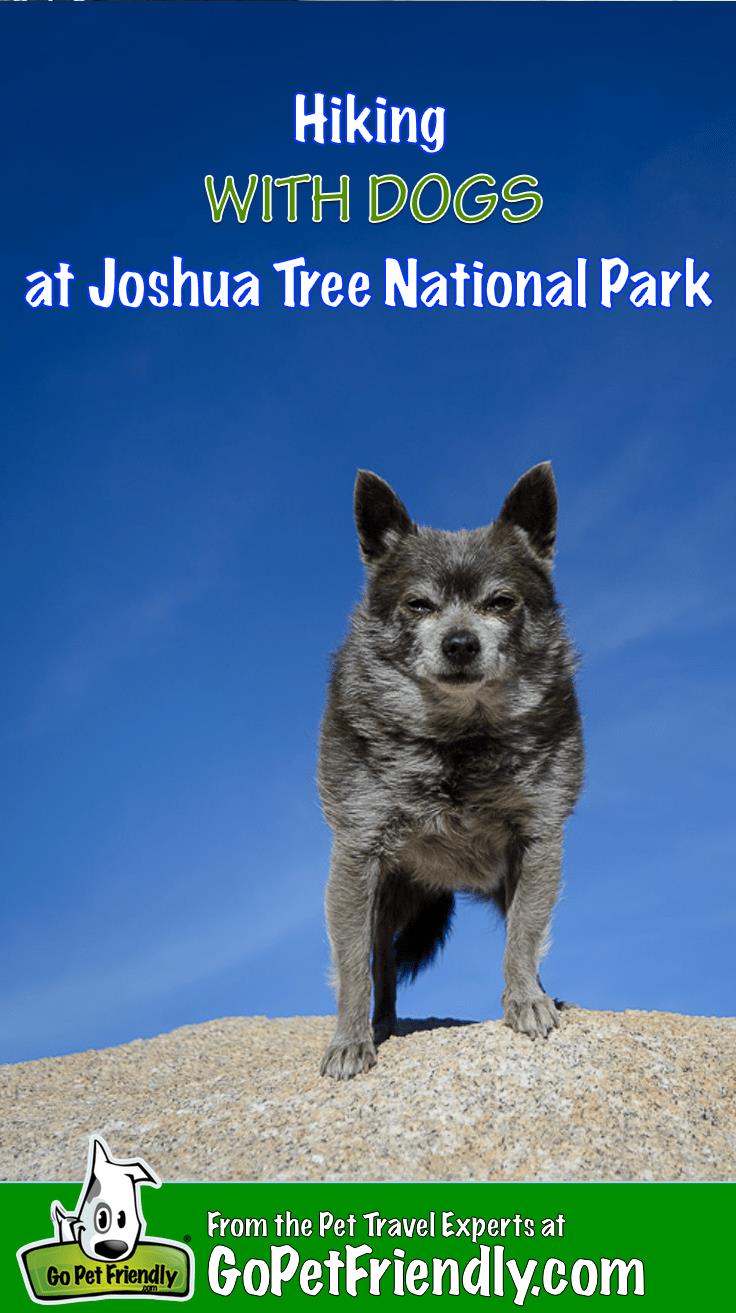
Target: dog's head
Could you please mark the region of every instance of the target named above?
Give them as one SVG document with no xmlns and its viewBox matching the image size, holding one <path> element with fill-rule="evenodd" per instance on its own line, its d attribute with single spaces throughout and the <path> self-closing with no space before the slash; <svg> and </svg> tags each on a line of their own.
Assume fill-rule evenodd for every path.
<svg viewBox="0 0 736 1313">
<path fill-rule="evenodd" d="M 122 1261 L 132 1254 L 140 1236 L 143 1224 L 139 1201 L 140 1183 L 159 1185 L 158 1179 L 142 1160 L 113 1160 L 101 1138 L 95 1138 L 91 1143 L 88 1173 L 72 1227 L 73 1234 L 84 1253 L 90 1258 L 108 1261 Z"/>
<path fill-rule="evenodd" d="M 417 526 L 392 488 L 374 473 L 359 471 L 355 491 L 355 515 L 361 553 L 369 574 L 362 610 L 375 652 L 434 696 L 458 703 L 490 698 L 513 680 L 533 678 L 537 667 L 541 680 L 553 647 L 560 651 L 561 628 L 551 575 L 556 530 L 557 496 L 551 465 L 545 462 L 530 469 L 511 489 L 495 522 L 474 531 L 444 532 Z"/>
</svg>

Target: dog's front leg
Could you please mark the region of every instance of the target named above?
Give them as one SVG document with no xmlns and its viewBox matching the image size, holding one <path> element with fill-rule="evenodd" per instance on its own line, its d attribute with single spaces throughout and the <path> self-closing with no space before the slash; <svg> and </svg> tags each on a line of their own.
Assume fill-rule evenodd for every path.
<svg viewBox="0 0 736 1313">
<path fill-rule="evenodd" d="M 550 922 L 559 889 L 562 845 L 561 831 L 543 838 L 535 840 L 523 851 L 507 910 L 507 937 L 504 961 L 505 988 L 502 999 L 505 1023 L 515 1030 L 533 1037 L 546 1037 L 559 1023 L 556 1003 L 543 991 L 538 975 L 539 962 L 547 947 Z"/>
<path fill-rule="evenodd" d="M 327 924 L 332 950 L 338 1009 L 335 1035 L 325 1052 L 321 1067 L 322 1074 L 338 1079 L 348 1079 L 371 1068 L 377 1062 L 370 1021 L 371 979 L 371 951 L 379 869 L 378 860 L 361 858 L 342 849 L 337 840 L 333 849 L 331 868 L 326 895 Z"/>
</svg>

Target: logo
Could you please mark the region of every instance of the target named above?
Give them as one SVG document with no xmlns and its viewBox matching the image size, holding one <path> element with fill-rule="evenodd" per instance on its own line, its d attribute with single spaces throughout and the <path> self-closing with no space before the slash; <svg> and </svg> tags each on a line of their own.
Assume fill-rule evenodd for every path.
<svg viewBox="0 0 736 1313">
<path fill-rule="evenodd" d="M 29 1296 L 37 1303 L 58 1303 L 101 1298 L 147 1297 L 161 1299 L 189 1299 L 193 1288 L 193 1254 L 187 1246 L 156 1237 L 144 1238 L 145 1224 L 140 1201 L 140 1185 L 160 1186 L 161 1182 L 142 1159 L 114 1159 L 104 1141 L 99 1135 L 90 1139 L 87 1174 L 74 1212 L 67 1212 L 56 1200 L 50 1208 L 56 1236 L 21 1247 L 17 1255 Z"/>
</svg>

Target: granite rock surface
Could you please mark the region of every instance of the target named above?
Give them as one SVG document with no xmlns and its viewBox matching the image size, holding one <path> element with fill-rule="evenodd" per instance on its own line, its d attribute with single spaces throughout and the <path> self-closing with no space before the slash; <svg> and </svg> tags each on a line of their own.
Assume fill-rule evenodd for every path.
<svg viewBox="0 0 736 1313">
<path fill-rule="evenodd" d="M 102 1133 L 116 1156 L 143 1155 L 164 1180 L 719 1180 L 736 1178 L 736 1019 L 635 1012 L 609 1013 L 570 1009 L 549 1041 L 530 1041 L 497 1023 L 409 1022 L 380 1048 L 378 1065 L 366 1075 L 342 1084 L 319 1077 L 319 1059 L 333 1022 L 325 1017 L 226 1018 L 113 1048 L 0 1067 L 0 1178 L 15 1180 L 81 1181 L 90 1133 Z"/>
</svg>

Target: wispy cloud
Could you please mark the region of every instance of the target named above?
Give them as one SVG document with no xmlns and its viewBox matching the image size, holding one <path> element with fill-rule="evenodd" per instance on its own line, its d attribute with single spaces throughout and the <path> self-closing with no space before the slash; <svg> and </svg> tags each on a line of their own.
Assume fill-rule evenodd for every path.
<svg viewBox="0 0 736 1313">
<path fill-rule="evenodd" d="M 575 623 L 576 638 L 588 656 L 597 659 L 619 653 L 637 643 L 679 631 L 686 622 L 691 633 L 711 631 L 731 623 L 736 616 L 736 599 L 730 581 L 730 544 L 732 509 L 736 492 L 733 479 L 727 479 L 699 494 L 687 509 L 673 514 L 663 527 L 661 514 L 646 516 L 646 479 L 656 477 L 656 471 L 642 471 L 639 482 L 628 489 L 633 509 L 621 508 L 616 528 L 621 542 L 617 572 L 600 578 L 592 601 L 577 612 Z M 612 486 L 625 493 L 627 463 L 625 459 Z M 584 521 L 578 511 L 577 528 Z M 609 496 L 608 509 L 614 508 Z"/>
<path fill-rule="evenodd" d="M 198 602 L 215 583 L 216 576 L 210 564 L 201 562 L 188 573 L 156 585 L 120 603 L 102 610 L 76 632 L 52 659 L 36 692 L 16 738 L 35 738 L 55 729 L 67 722 L 104 680 L 110 669 L 135 657 L 147 644 L 171 630 L 181 613 Z"/>
<path fill-rule="evenodd" d="M 658 577 L 633 583 L 628 586 L 609 589 L 588 608 L 579 613 L 576 624 L 576 638 L 587 658 L 597 660 L 621 653 L 635 644 L 676 633 L 681 636 L 682 626 L 686 619 L 690 625 L 697 625 L 700 633 L 730 624 L 736 616 L 736 601 L 725 600 L 711 589 L 706 591 L 696 584 L 685 589 L 664 572 Z"/>
<path fill-rule="evenodd" d="M 198 918 L 195 925 L 172 925 L 162 941 L 110 934 L 108 959 L 93 966 L 83 956 L 64 974 L 6 995 L 0 1027 L 0 1052 L 15 1052 L 22 1038 L 23 1045 L 57 1053 L 66 1041 L 65 1018 L 71 1019 L 75 1037 L 95 1029 L 109 1017 L 111 1001 L 123 1011 L 134 1011 L 144 1000 L 150 1008 L 151 1001 L 175 991 L 201 984 L 232 968 L 243 967 L 261 955 L 275 949 L 302 928 L 309 926 L 310 936 L 321 923 L 321 906 L 314 890 L 322 884 L 322 869 L 311 879 L 301 870 L 279 882 L 278 909 L 271 904 L 272 888 L 250 901 L 229 899 L 226 905 L 217 903 L 207 916 Z"/>
</svg>

